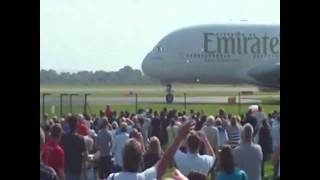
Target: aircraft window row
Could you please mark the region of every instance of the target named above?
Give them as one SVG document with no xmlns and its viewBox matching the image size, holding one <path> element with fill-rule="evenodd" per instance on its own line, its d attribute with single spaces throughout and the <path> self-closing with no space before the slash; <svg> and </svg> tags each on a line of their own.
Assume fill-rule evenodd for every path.
<svg viewBox="0 0 320 180">
<path fill-rule="evenodd" d="M 276 54 L 253 54 L 253 57 L 256 58 L 267 58 L 265 57 L 269 58 L 280 57 Z"/>
<path fill-rule="evenodd" d="M 238 32 L 239 33 L 212 33 L 212 35 L 220 37 L 223 37 L 230 36 L 228 37 L 232 36 L 230 37 L 237 36 L 241 36 L 239 35 L 246 36 L 256 36 L 256 34 L 255 33 L 251 33 L 247 34 Z"/>
<path fill-rule="evenodd" d="M 204 58 L 202 57 L 209 58 L 216 58 L 214 57 L 219 58 L 230 58 L 230 55 L 228 54 L 198 54 L 194 53 L 196 54 L 187 54 L 186 57 L 189 58 Z"/>
</svg>

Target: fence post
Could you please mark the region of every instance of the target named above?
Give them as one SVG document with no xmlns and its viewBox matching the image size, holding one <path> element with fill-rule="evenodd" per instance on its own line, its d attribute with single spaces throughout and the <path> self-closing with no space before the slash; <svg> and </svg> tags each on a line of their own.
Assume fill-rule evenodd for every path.
<svg viewBox="0 0 320 180">
<path fill-rule="evenodd" d="M 139 94 L 135 93 L 135 105 L 136 115 L 138 111 L 138 95 Z"/>
<path fill-rule="evenodd" d="M 45 112 L 45 96 L 50 95 L 52 94 L 50 93 L 43 93 L 42 96 L 42 101 L 43 99 L 42 104 L 42 116 L 44 120 Z"/>
<path fill-rule="evenodd" d="M 84 105 L 84 113 L 87 114 L 87 96 L 91 95 L 89 93 L 85 93 L 85 95 L 84 93 L 85 98 L 84 102 L 85 100 Z"/>
<path fill-rule="evenodd" d="M 186 93 L 184 93 L 184 109 L 186 112 Z"/>
<path fill-rule="evenodd" d="M 72 111 L 72 96 L 77 96 L 79 94 L 70 94 L 69 104 L 70 106 L 70 113 L 74 113 Z"/>
<path fill-rule="evenodd" d="M 240 115 L 241 107 L 241 92 L 239 92 L 238 95 L 238 115 Z"/>
<path fill-rule="evenodd" d="M 60 117 L 62 117 L 62 116 L 63 110 L 62 112 L 63 108 L 63 96 L 68 96 L 68 94 L 60 94 Z"/>
</svg>

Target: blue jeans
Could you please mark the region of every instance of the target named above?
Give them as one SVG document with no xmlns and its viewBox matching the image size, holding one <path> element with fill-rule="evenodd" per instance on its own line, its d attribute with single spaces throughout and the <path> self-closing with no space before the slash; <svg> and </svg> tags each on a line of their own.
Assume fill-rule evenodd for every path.
<svg viewBox="0 0 320 180">
<path fill-rule="evenodd" d="M 65 180 L 81 180 L 81 174 L 74 174 L 65 172 Z"/>
</svg>

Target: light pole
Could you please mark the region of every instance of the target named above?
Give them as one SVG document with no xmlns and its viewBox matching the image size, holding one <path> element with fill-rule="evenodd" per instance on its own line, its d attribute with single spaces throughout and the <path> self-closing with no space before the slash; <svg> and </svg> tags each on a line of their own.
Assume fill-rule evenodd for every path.
<svg viewBox="0 0 320 180">
<path fill-rule="evenodd" d="M 85 99 L 84 102 L 85 100 L 84 105 L 84 112 L 86 115 L 87 111 L 87 96 L 92 95 L 89 93 L 85 93 L 84 95 L 85 97 Z"/>
<path fill-rule="evenodd" d="M 62 116 L 63 111 L 62 113 L 63 106 L 62 108 L 63 104 L 63 96 L 68 96 L 68 94 L 60 94 L 60 117 L 62 117 Z"/>
<path fill-rule="evenodd" d="M 43 93 L 42 96 L 42 101 L 43 99 L 42 104 L 42 116 L 44 120 L 45 112 L 45 96 L 51 95 L 51 93 Z"/>
<path fill-rule="evenodd" d="M 139 94 L 135 93 L 135 103 L 136 115 L 138 111 L 138 95 Z"/>
<path fill-rule="evenodd" d="M 70 96 L 69 101 L 70 109 L 70 113 L 74 113 L 72 111 L 72 96 L 78 96 L 78 94 L 69 94 L 69 98 Z"/>
<path fill-rule="evenodd" d="M 186 93 L 184 93 L 184 109 L 186 112 Z"/>
</svg>

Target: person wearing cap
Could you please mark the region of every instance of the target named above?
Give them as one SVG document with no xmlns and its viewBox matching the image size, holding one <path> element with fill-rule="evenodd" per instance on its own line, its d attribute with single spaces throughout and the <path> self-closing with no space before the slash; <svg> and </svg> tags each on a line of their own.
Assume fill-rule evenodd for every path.
<svg viewBox="0 0 320 180">
<path fill-rule="evenodd" d="M 122 122 L 120 128 L 120 132 L 114 139 L 112 143 L 112 151 L 114 155 L 114 165 L 113 172 L 117 172 L 121 171 L 122 165 L 123 165 L 122 152 L 126 142 L 129 139 L 128 126 L 126 122 Z"/>
<path fill-rule="evenodd" d="M 120 134 L 118 124 L 115 120 L 114 123 L 113 121 L 111 127 L 112 125 L 111 135 L 112 133 L 112 138 L 114 139 L 117 134 L 118 136 L 119 132 Z"/>
<path fill-rule="evenodd" d="M 258 109 L 255 113 L 255 115 L 257 122 L 256 128 L 257 132 L 256 134 L 257 134 L 255 142 L 258 142 L 259 138 L 260 130 L 263 126 L 263 120 L 265 119 L 265 115 L 263 111 L 263 109 L 261 105 L 260 106 L 259 104 Z"/>
</svg>

